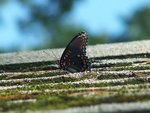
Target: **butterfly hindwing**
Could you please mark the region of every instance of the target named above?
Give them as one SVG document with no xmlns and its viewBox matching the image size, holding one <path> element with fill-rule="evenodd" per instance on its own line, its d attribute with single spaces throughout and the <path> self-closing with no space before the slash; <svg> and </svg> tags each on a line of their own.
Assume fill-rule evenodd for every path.
<svg viewBox="0 0 150 113">
<path fill-rule="evenodd" d="M 66 70 L 70 72 L 81 72 L 87 70 L 91 69 L 90 68 L 90 63 L 87 56 L 86 55 L 86 49 L 87 41 L 87 37 L 85 32 L 82 32 L 80 33 L 76 36 L 73 38 L 64 51 L 60 60 L 60 68 L 64 70 Z"/>
</svg>

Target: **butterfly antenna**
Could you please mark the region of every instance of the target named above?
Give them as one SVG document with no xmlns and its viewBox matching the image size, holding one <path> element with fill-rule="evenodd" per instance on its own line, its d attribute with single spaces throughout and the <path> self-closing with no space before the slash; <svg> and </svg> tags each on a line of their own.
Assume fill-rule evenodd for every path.
<svg viewBox="0 0 150 113">
<path fill-rule="evenodd" d="M 56 62 L 59 66 L 59 64 L 58 58 L 53 51 L 52 49 L 52 51 L 53 57 L 57 59 Z"/>
<path fill-rule="evenodd" d="M 56 62 L 59 66 L 59 62 L 58 59 L 54 53 L 55 52 L 51 51 L 53 55 L 52 57 L 55 59 L 56 59 Z M 48 53 L 44 51 L 47 55 L 51 55 L 49 54 Z"/>
</svg>

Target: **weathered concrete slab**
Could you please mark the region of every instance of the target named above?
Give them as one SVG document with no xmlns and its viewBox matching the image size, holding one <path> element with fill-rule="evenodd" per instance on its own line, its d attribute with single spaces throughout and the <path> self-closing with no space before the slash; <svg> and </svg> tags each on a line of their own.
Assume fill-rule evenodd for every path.
<svg viewBox="0 0 150 113">
<path fill-rule="evenodd" d="M 29 113 L 35 112 L 39 113 L 42 112 L 47 113 L 51 112 L 62 113 L 100 113 L 98 112 L 107 113 L 123 113 L 127 112 L 150 113 L 150 46 L 150 40 L 144 41 L 138 41 L 122 43 L 109 44 L 105 44 L 92 46 L 88 46 L 87 51 L 89 57 L 91 62 L 91 72 L 87 71 L 80 73 L 66 73 L 65 71 L 58 68 L 54 68 L 57 64 L 56 60 L 59 60 L 62 53 L 64 49 L 51 49 L 36 51 L 14 53 L 0 54 L 0 112 L 25 112 Z M 56 56 L 55 58 L 54 53 Z"/>
<path fill-rule="evenodd" d="M 150 53 L 150 40 L 146 40 L 142 41 L 136 41 L 130 42 L 120 43 L 108 44 L 104 44 L 100 45 L 90 46 L 88 50 L 88 53 L 90 57 L 96 57 L 111 56 L 127 55 L 130 54 L 128 55 L 133 54 L 137 54 Z"/>
<path fill-rule="evenodd" d="M 90 58 L 95 57 L 101 57 L 110 56 L 134 54 L 149 54 L 150 52 L 150 40 L 145 40 L 143 41 L 137 41 L 131 42 L 119 43 L 109 44 L 105 44 L 90 46 L 87 47 L 87 54 Z M 35 51 L 20 52 L 10 53 L 0 54 L 0 65 L 13 64 L 24 63 L 28 63 L 41 62 L 52 61 L 59 60 L 64 49 L 62 48 L 60 49 L 50 49 Z"/>
<path fill-rule="evenodd" d="M 53 50 L 49 49 L 50 50 L 46 49 L 48 50 L 31 51 L 23 52 L 18 52 L 10 53 L 0 54 L 0 65 L 10 64 L 25 63 L 41 62 L 41 61 L 45 62 L 43 61 L 51 61 L 58 60 L 54 55 L 55 53 L 57 57 L 58 56 L 58 59 L 61 53 L 61 51 L 64 51 L 61 49 L 51 49 Z M 54 54 L 53 54 L 52 50 L 53 52 L 54 50 Z"/>
<path fill-rule="evenodd" d="M 104 104 L 98 105 L 85 107 L 81 107 L 71 108 L 63 110 L 59 110 L 45 111 L 38 111 L 35 113 L 42 113 L 40 112 L 47 113 L 112 113 L 127 112 L 141 112 L 150 110 L 150 101 L 146 102 L 138 102 L 124 103 L 120 103 Z M 29 113 L 34 113 L 30 111 Z"/>
</svg>

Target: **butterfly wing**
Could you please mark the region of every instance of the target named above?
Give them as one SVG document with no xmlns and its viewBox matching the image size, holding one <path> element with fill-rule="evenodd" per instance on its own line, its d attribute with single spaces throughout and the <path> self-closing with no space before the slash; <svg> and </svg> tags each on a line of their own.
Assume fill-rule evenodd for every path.
<svg viewBox="0 0 150 113">
<path fill-rule="evenodd" d="M 86 70 L 90 70 L 90 63 L 87 56 L 86 55 L 86 51 L 87 39 L 88 39 L 85 32 L 82 32 L 80 33 L 73 38 L 64 51 L 60 60 L 60 68 L 64 70 L 66 70 L 70 72 L 82 72 Z"/>
</svg>

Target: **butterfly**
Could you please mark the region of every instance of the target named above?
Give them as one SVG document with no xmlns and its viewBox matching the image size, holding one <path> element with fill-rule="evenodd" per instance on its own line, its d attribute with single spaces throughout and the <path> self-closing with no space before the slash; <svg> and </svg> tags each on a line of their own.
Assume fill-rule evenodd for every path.
<svg viewBox="0 0 150 113">
<path fill-rule="evenodd" d="M 72 73 L 78 72 L 82 72 L 88 70 L 90 70 L 90 62 L 87 56 L 86 55 L 86 49 L 87 41 L 88 41 L 87 34 L 85 32 L 81 32 L 77 34 L 70 42 L 65 49 L 63 53 L 59 62 L 59 65 L 61 69 L 68 71 Z"/>
</svg>

